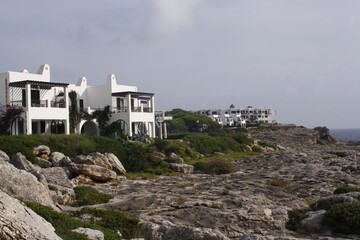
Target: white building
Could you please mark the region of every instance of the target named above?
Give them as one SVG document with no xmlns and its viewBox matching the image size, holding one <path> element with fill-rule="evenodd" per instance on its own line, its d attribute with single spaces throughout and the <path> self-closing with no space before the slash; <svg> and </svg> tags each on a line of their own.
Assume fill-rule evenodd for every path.
<svg viewBox="0 0 360 240">
<path fill-rule="evenodd" d="M 274 119 L 275 111 L 271 109 L 258 109 L 250 106 L 244 109 L 231 108 L 225 109 L 211 109 L 195 111 L 195 113 L 208 116 L 214 121 L 218 123 L 223 126 L 233 126 L 244 127 L 250 123 L 274 123 L 275 121 Z"/>
<path fill-rule="evenodd" d="M 115 75 L 112 74 L 108 76 L 104 85 L 94 86 L 89 86 L 85 77 L 79 79 L 76 85 L 70 84 L 69 87 L 69 91 L 74 91 L 77 93 L 78 105 L 80 111 L 91 113 L 96 110 L 109 106 L 112 112 L 110 122 L 119 121 L 124 131 L 131 137 L 138 134 L 145 134 L 151 137 L 155 137 L 155 107 L 154 94 L 152 93 L 138 92 L 136 86 L 118 85 Z M 99 130 L 95 120 L 82 120 L 77 130 L 79 133 L 98 134 Z"/>
<path fill-rule="evenodd" d="M 11 134 L 58 133 L 62 133 L 69 134 L 70 130 L 69 117 L 69 100 L 68 93 L 74 90 L 77 94 L 77 98 L 79 111 L 90 113 L 96 110 L 109 106 L 111 110 L 111 117 L 109 123 L 118 121 L 121 125 L 123 129 L 130 137 L 139 134 L 145 134 L 151 137 L 155 137 L 155 105 L 153 93 L 138 92 L 137 87 L 133 86 L 119 85 L 114 75 L 108 75 L 105 85 L 95 86 L 89 86 L 85 77 L 81 78 L 76 84 L 58 83 L 50 82 L 50 66 L 45 63 L 36 74 L 32 74 L 25 70 L 18 72 L 10 72 L 0 73 L 0 110 L 6 110 L 7 106 L 17 106 L 21 107 L 25 110 L 17 119 L 13 121 L 11 128 Z M 81 120 L 81 121 L 75 132 L 99 135 L 99 129 L 96 120 Z"/>
<path fill-rule="evenodd" d="M 69 134 L 69 120 L 68 97 L 67 83 L 60 83 L 50 82 L 50 66 L 46 64 L 41 66 L 36 74 L 29 73 L 26 69 L 20 72 L 7 71 L 9 72 L 0 73 L 0 110 L 6 110 L 8 106 L 13 106 L 22 107 L 24 112 L 12 122 L 10 132 L 12 135 L 23 134 L 48 133 L 62 133 Z"/>
</svg>

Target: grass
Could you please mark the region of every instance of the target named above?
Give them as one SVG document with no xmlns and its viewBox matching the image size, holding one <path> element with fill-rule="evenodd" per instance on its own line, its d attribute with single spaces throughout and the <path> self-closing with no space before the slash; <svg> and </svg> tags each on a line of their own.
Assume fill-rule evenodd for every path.
<svg viewBox="0 0 360 240">
<path fill-rule="evenodd" d="M 290 189 L 291 187 L 290 183 L 288 181 L 281 179 L 273 179 L 269 180 L 266 180 L 265 184 L 269 186 L 273 186 L 278 187 L 285 189 Z"/>
<path fill-rule="evenodd" d="M 107 194 L 102 193 L 95 189 L 91 187 L 87 186 L 79 186 L 74 188 L 74 191 L 76 195 L 76 200 L 75 205 L 78 206 L 91 205 L 103 203 L 107 203 L 111 198 L 112 200 L 112 196 Z"/>
<path fill-rule="evenodd" d="M 104 233 L 105 240 L 118 240 L 122 239 L 117 233 L 115 229 L 108 228 L 99 224 L 92 224 L 86 223 L 74 217 L 69 214 L 61 212 L 57 212 L 50 207 L 41 205 L 36 203 L 29 202 L 25 202 L 26 205 L 47 221 L 52 224 L 55 229 L 55 233 L 63 239 L 66 240 L 71 240 L 75 239 L 80 240 L 86 240 L 88 239 L 85 235 L 70 231 L 80 227 L 89 228 L 99 230 Z"/>
<path fill-rule="evenodd" d="M 75 214 L 78 216 L 85 214 L 89 214 L 93 216 L 91 219 L 91 224 L 99 225 L 105 228 L 113 230 L 119 230 L 123 236 L 127 239 L 134 238 L 139 238 L 143 237 L 144 232 L 143 225 L 139 223 L 139 220 L 135 218 L 128 214 L 115 210 L 107 210 L 91 208 L 84 208 Z"/>
</svg>

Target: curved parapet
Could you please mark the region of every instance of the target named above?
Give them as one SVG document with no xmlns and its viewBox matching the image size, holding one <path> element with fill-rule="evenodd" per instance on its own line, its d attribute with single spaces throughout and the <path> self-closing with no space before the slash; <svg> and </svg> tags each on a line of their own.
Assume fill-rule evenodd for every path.
<svg viewBox="0 0 360 240">
<path fill-rule="evenodd" d="M 44 79 L 47 79 L 45 80 L 50 81 L 50 66 L 48 64 L 44 64 L 43 66 L 42 64 L 37 72 L 37 74 L 42 75 Z"/>
</svg>

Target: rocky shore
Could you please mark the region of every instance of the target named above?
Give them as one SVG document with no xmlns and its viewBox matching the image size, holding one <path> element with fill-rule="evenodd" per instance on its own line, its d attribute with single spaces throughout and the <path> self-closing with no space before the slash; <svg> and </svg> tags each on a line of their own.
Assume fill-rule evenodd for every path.
<svg viewBox="0 0 360 240">
<path fill-rule="evenodd" d="M 58 161 L 66 176 L 73 174 L 88 175 L 93 173 L 93 180 L 99 180 L 98 175 L 94 173 L 94 169 L 100 167 L 114 172 L 107 175 L 110 179 L 102 179 L 102 183 L 92 184 L 97 190 L 114 196 L 109 203 L 94 205 L 90 207 L 105 209 L 119 209 L 138 217 L 145 226 L 145 239 L 201 239 L 205 240 L 232 239 L 360 239 L 357 235 L 336 235 L 321 222 L 325 209 L 310 209 L 309 206 L 324 198 L 331 198 L 335 189 L 341 186 L 360 186 L 360 146 L 337 142 L 324 132 L 292 126 L 248 130 L 249 134 L 258 141 L 270 143 L 276 146 L 276 150 L 269 148 L 261 148 L 261 153 L 254 156 L 233 160 L 239 170 L 234 173 L 221 175 L 197 174 L 183 174 L 176 176 L 163 176 L 146 180 L 129 180 L 124 177 L 116 176 L 116 172 L 123 172 L 117 159 L 107 167 L 87 156 L 84 156 L 75 161 L 67 161 L 65 156 Z M 76 209 L 65 205 L 71 201 L 71 187 L 82 183 L 79 177 L 68 182 L 58 182 L 49 168 L 41 168 L 35 167 L 23 170 L 14 167 L 14 160 L 7 158 L 6 154 L 0 152 L 0 164 L 1 184 L 0 209 L 8 208 L 5 199 L 14 197 L 23 199 L 29 198 L 16 189 L 19 174 L 32 180 L 25 180 L 31 189 L 38 188 L 44 195 L 35 194 L 30 200 L 55 207 L 59 211 L 72 211 Z M 305 209 L 310 217 L 302 221 L 302 227 L 307 230 L 300 234 L 286 229 L 285 225 L 288 220 L 288 211 L 294 209 Z M 10 214 L 13 218 L 6 219 L 4 209 L 0 221 L 1 233 L 11 239 L 11 231 L 26 231 L 25 225 L 19 221 L 20 227 L 8 228 L 10 220 L 13 227 L 16 223 L 15 217 L 22 219 L 22 215 Z M 45 222 L 44 229 L 48 229 L 43 237 L 21 234 L 31 239 L 54 239 L 52 227 Z M 344 201 L 358 201 L 356 193 L 343 195 Z M 39 230 L 34 226 L 28 227 L 37 234 Z M 79 170 L 86 167 L 88 170 L 80 174 Z M 104 153 L 105 159 L 110 157 Z M 87 167 L 85 163 L 93 167 Z M 46 196 L 46 192 L 52 193 Z"/>
</svg>

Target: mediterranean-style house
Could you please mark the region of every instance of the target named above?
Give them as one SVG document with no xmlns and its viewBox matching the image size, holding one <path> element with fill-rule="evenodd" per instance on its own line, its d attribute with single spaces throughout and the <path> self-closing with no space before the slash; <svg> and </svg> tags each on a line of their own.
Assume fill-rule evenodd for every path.
<svg viewBox="0 0 360 240">
<path fill-rule="evenodd" d="M 0 110 L 5 110 L 14 106 L 23 108 L 23 113 L 14 120 L 11 125 L 10 132 L 13 135 L 23 134 L 50 133 L 59 133 L 70 134 L 69 109 L 70 102 L 68 93 L 72 91 L 76 91 L 78 111 L 82 112 L 91 113 L 96 110 L 109 106 L 111 111 L 111 115 L 109 123 L 115 122 L 119 122 L 123 129 L 130 137 L 140 134 L 145 134 L 151 137 L 155 137 L 155 105 L 153 93 L 138 92 L 137 87 L 118 84 L 114 75 L 112 74 L 108 76 L 104 85 L 96 86 L 89 86 L 85 77 L 80 78 L 77 84 L 59 83 L 50 81 L 50 66 L 46 64 L 41 66 L 36 74 L 30 73 L 26 70 L 18 72 L 9 71 L 0 74 Z M 99 133 L 98 123 L 94 120 L 81 120 L 75 131 L 77 133 L 84 133 L 98 135 Z"/>
</svg>

